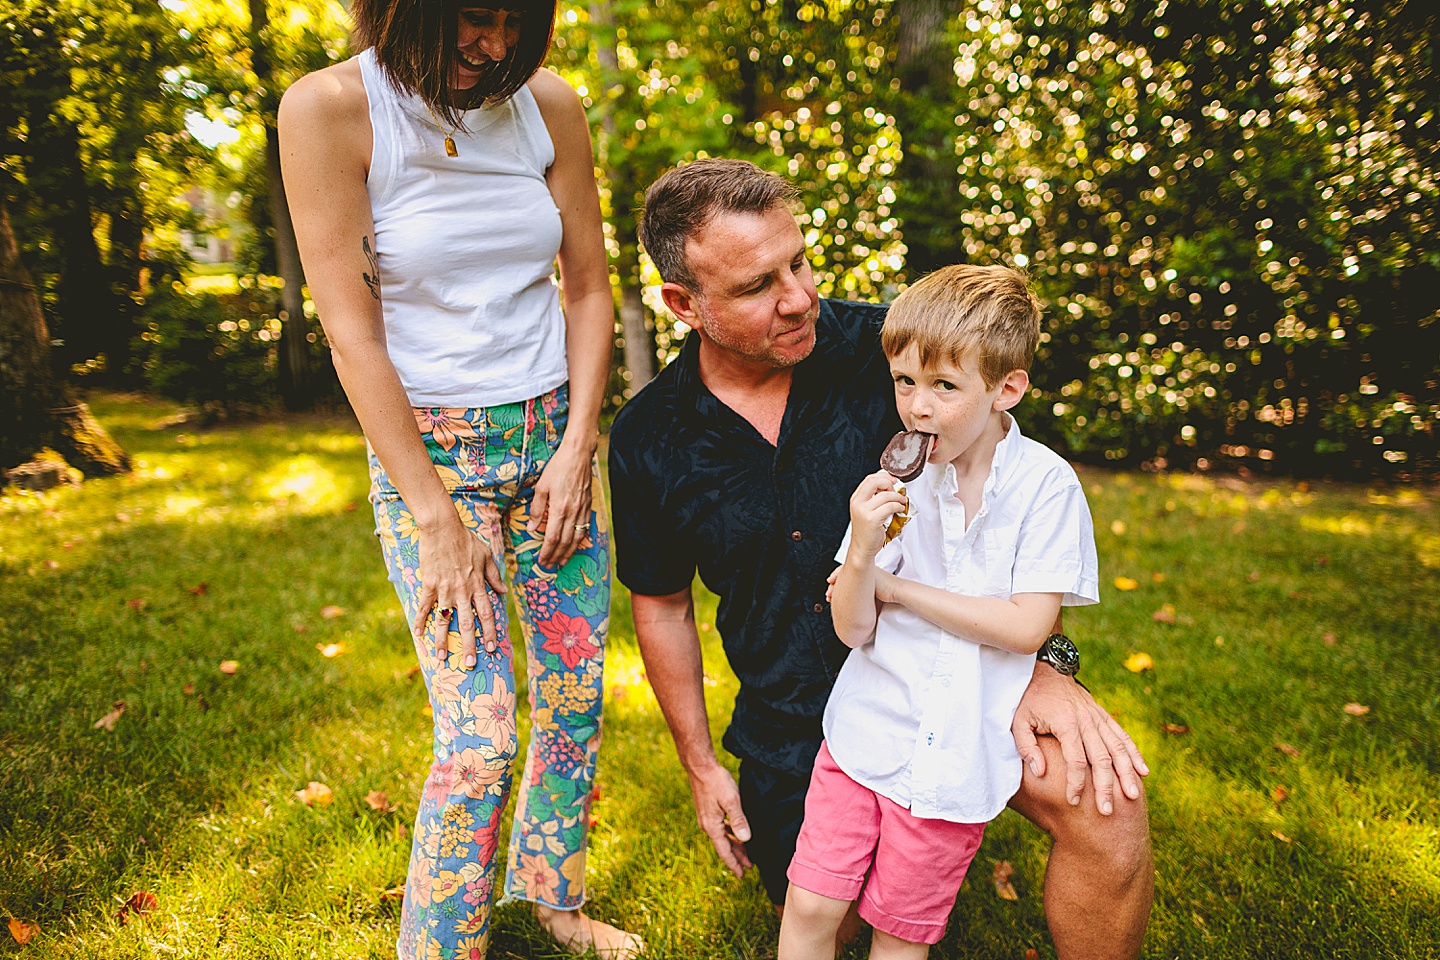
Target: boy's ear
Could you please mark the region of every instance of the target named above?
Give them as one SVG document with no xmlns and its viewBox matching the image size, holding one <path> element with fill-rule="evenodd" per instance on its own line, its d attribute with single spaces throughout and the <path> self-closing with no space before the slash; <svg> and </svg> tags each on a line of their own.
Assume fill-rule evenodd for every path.
<svg viewBox="0 0 1440 960">
<path fill-rule="evenodd" d="M 1009 372 L 1001 382 L 999 392 L 993 404 L 993 409 L 998 412 L 1010 410 L 1023 398 L 1029 385 L 1028 373 L 1023 370 L 1017 369 Z"/>
<path fill-rule="evenodd" d="M 675 318 L 683 322 L 692 329 L 697 329 L 704 325 L 699 320 L 699 311 L 696 304 L 697 296 L 685 286 L 672 282 L 662 283 L 660 292 L 663 303 Z"/>
</svg>

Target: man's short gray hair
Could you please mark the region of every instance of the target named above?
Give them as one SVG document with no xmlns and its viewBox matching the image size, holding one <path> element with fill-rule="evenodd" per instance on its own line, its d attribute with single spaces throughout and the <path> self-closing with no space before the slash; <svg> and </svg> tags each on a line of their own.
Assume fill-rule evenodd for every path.
<svg viewBox="0 0 1440 960">
<path fill-rule="evenodd" d="M 740 213 L 763 214 L 780 205 L 789 206 L 799 196 L 796 188 L 787 180 L 746 160 L 713 158 L 698 160 L 670 170 L 648 188 L 640 228 L 640 239 L 664 281 L 676 283 L 698 294 L 700 289 L 686 258 L 686 244 L 719 213 Z"/>
</svg>

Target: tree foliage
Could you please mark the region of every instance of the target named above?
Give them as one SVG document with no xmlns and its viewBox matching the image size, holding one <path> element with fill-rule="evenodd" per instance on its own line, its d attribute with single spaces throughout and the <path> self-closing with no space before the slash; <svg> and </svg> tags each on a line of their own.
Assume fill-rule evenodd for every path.
<svg viewBox="0 0 1440 960">
<path fill-rule="evenodd" d="M 659 308 L 655 275 L 636 239 L 635 213 L 649 183 L 672 165 L 706 155 L 742 155 L 794 179 L 822 294 L 884 300 L 933 267 L 960 260 L 1023 265 L 1050 308 L 1027 419 L 1031 429 L 1076 457 L 1135 463 L 1216 463 L 1297 471 L 1434 474 L 1440 413 L 1440 326 L 1432 294 L 1438 277 L 1435 12 L 1414 0 L 660 0 L 563 2 L 552 65 L 578 88 L 591 115 L 618 311 L 616 404 L 673 354 L 685 332 Z M 138 238 L 179 222 L 168 198 L 197 179 L 242 194 L 263 240 L 274 225 L 266 199 L 266 123 L 278 91 L 297 76 L 346 55 L 346 23 L 334 0 L 268 6 L 269 21 L 256 39 L 248 0 L 1 2 L 0 74 L 6 184 L 57 329 L 66 340 L 94 317 L 129 311 L 144 296 Z M 234 127 L 239 141 L 212 151 L 186 132 L 198 115 Z M 88 333 L 73 360 L 98 351 L 99 333 Z M 255 50 L 267 52 L 272 70 L 256 72 Z"/>
</svg>

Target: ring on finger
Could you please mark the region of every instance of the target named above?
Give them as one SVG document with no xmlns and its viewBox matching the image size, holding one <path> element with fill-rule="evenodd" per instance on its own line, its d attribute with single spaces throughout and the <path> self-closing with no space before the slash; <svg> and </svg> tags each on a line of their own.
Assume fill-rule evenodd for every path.
<svg viewBox="0 0 1440 960">
<path fill-rule="evenodd" d="M 590 527 L 589 523 L 579 523 L 574 525 L 574 529 L 578 532 L 584 533 L 589 531 Z"/>
<path fill-rule="evenodd" d="M 450 606 L 444 606 L 439 608 L 438 613 L 439 617 L 444 620 L 450 619 L 453 615 L 455 611 L 455 608 Z"/>
</svg>

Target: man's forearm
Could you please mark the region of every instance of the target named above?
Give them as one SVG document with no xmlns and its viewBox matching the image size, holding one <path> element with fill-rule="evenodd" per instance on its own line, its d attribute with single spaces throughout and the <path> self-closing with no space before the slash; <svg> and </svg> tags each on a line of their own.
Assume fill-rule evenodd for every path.
<svg viewBox="0 0 1440 960">
<path fill-rule="evenodd" d="M 636 595 L 632 598 L 636 633 L 649 681 L 660 705 L 682 764 L 692 776 L 718 763 L 711 740 L 704 696 L 703 669 L 700 642 L 694 619 L 693 607 L 687 589 L 682 602 L 677 595 L 665 598 L 646 598 Z"/>
</svg>

